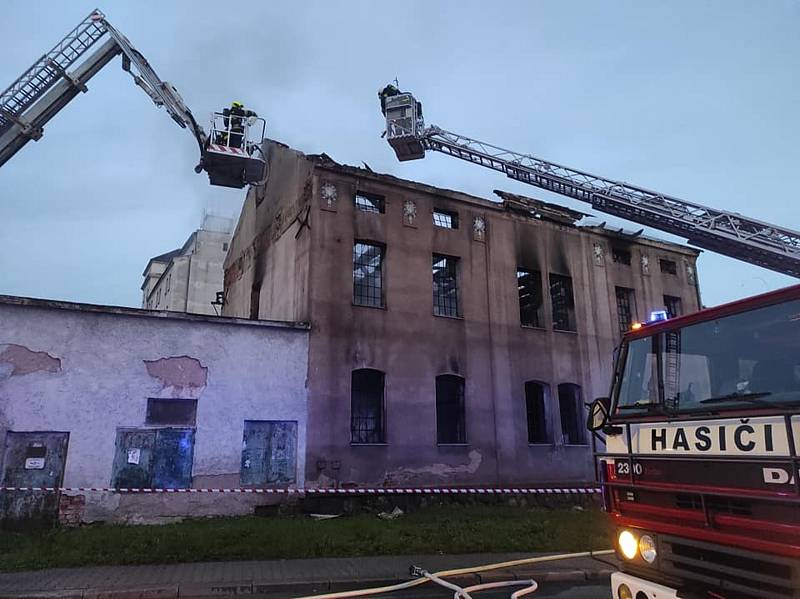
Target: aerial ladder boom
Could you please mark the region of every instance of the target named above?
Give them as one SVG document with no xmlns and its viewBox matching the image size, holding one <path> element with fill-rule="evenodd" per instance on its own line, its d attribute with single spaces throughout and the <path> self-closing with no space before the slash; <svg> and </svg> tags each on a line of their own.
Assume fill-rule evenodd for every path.
<svg viewBox="0 0 800 599">
<path fill-rule="evenodd" d="M 163 107 L 177 124 L 191 132 L 198 144 L 201 159 L 196 171 L 207 170 L 212 184 L 239 188 L 262 181 L 266 172 L 266 166 L 260 152 L 260 143 L 265 128 L 263 119 L 249 119 L 244 124 L 244 142 L 237 148 L 219 139 L 231 140 L 230 120 L 217 113 L 213 116 L 211 134 L 207 134 L 197 122 L 175 87 L 168 82 L 161 80 L 144 56 L 135 48 L 126 37 L 108 22 L 102 12 L 95 10 L 70 32 L 51 50 L 40 58 L 0 95 L 0 168 L 28 142 L 42 138 L 44 125 L 81 92 L 87 92 L 87 82 L 117 55 L 122 54 L 122 67 L 158 107 Z M 249 127 L 260 123 L 261 135 L 256 143 L 248 139 Z M 105 37 L 107 38 L 81 62 L 82 57 Z"/>
<path fill-rule="evenodd" d="M 409 93 L 400 92 L 384 98 L 387 140 L 401 161 L 423 158 L 426 150 L 436 151 L 501 172 L 513 179 L 590 204 L 597 210 L 685 238 L 694 245 L 778 272 L 800 278 L 800 233 L 791 229 L 759 221 L 736 213 L 719 210 L 626 183 L 609 179 L 473 139 L 433 126 L 426 127 L 421 112 L 421 104 Z"/>
</svg>

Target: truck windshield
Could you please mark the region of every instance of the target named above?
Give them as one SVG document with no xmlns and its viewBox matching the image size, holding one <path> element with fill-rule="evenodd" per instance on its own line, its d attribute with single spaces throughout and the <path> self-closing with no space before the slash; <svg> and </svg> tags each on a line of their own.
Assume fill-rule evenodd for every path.
<svg viewBox="0 0 800 599">
<path fill-rule="evenodd" d="M 748 407 L 800 405 L 800 299 L 780 303 L 695 324 L 630 341 L 623 353 L 625 364 L 616 388 L 616 409 L 620 415 L 633 415 L 650 412 L 682 412 L 737 409 Z"/>
</svg>

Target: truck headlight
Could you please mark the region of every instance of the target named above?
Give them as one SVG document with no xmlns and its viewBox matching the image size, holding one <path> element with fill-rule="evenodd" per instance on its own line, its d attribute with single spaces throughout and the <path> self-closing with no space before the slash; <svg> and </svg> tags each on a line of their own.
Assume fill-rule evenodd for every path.
<svg viewBox="0 0 800 599">
<path fill-rule="evenodd" d="M 619 535 L 618 540 L 618 544 L 621 552 L 626 559 L 632 560 L 636 557 L 638 550 L 638 541 L 634 534 L 628 530 L 623 530 Z"/>
<path fill-rule="evenodd" d="M 645 534 L 639 540 L 638 548 L 641 556 L 647 563 L 653 563 L 657 555 L 655 540 L 649 535 Z"/>
</svg>

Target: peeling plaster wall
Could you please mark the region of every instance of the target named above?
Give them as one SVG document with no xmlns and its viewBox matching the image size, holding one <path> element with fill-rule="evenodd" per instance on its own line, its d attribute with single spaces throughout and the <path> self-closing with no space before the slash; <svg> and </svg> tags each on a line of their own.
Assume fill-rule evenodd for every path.
<svg viewBox="0 0 800 599">
<path fill-rule="evenodd" d="M 197 358 L 186 356 L 160 358 L 156 360 L 144 360 L 145 367 L 149 375 L 159 381 L 165 389 L 173 388 L 175 394 L 179 397 L 187 393 L 190 397 L 194 397 L 199 391 L 207 385 L 208 368 L 204 366 Z"/>
<path fill-rule="evenodd" d="M 19 376 L 39 372 L 44 372 L 57 373 L 61 372 L 61 363 L 60 359 L 52 356 L 46 352 L 42 351 L 33 351 L 26 347 L 14 344 L 7 344 L 4 349 L 0 352 L 0 362 L 10 367 L 10 371 L 7 376 Z"/>
<path fill-rule="evenodd" d="M 244 420 L 293 420 L 298 422 L 297 485 L 304 485 L 306 425 L 306 390 L 308 331 L 300 327 L 194 316 L 155 314 L 138 311 L 0 297 L 0 444 L 6 431 L 66 431 L 70 433 L 64 482 L 66 487 L 110 487 L 117 427 L 144 427 L 148 398 L 197 398 L 197 417 L 193 464 L 193 486 L 239 486 Z M 173 499 L 164 496 L 132 497 L 109 493 L 88 493 L 85 519 L 145 520 L 158 514 L 174 516 L 248 512 L 264 499 L 214 496 Z"/>
</svg>

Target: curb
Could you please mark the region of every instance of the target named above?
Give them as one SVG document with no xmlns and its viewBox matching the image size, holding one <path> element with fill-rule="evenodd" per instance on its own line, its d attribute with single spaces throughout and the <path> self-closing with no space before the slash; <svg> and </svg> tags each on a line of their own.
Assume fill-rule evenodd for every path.
<svg viewBox="0 0 800 599">
<path fill-rule="evenodd" d="M 392 585 L 408 581 L 408 577 L 388 579 L 362 579 L 346 581 L 286 582 L 246 582 L 238 583 L 226 582 L 216 583 L 212 582 L 176 584 L 161 586 L 147 586 L 125 589 L 110 589 L 92 588 L 57 591 L 47 591 L 0 594 L 0 599 L 180 599 L 187 598 L 200 599 L 276 593 L 295 593 L 299 595 L 318 594 L 360 588 L 366 588 Z M 607 580 L 615 570 L 609 569 L 538 570 L 529 568 L 464 575 L 447 579 L 461 586 L 512 579 L 524 579 L 533 578 L 540 582 L 556 582 L 563 583 Z"/>
</svg>

